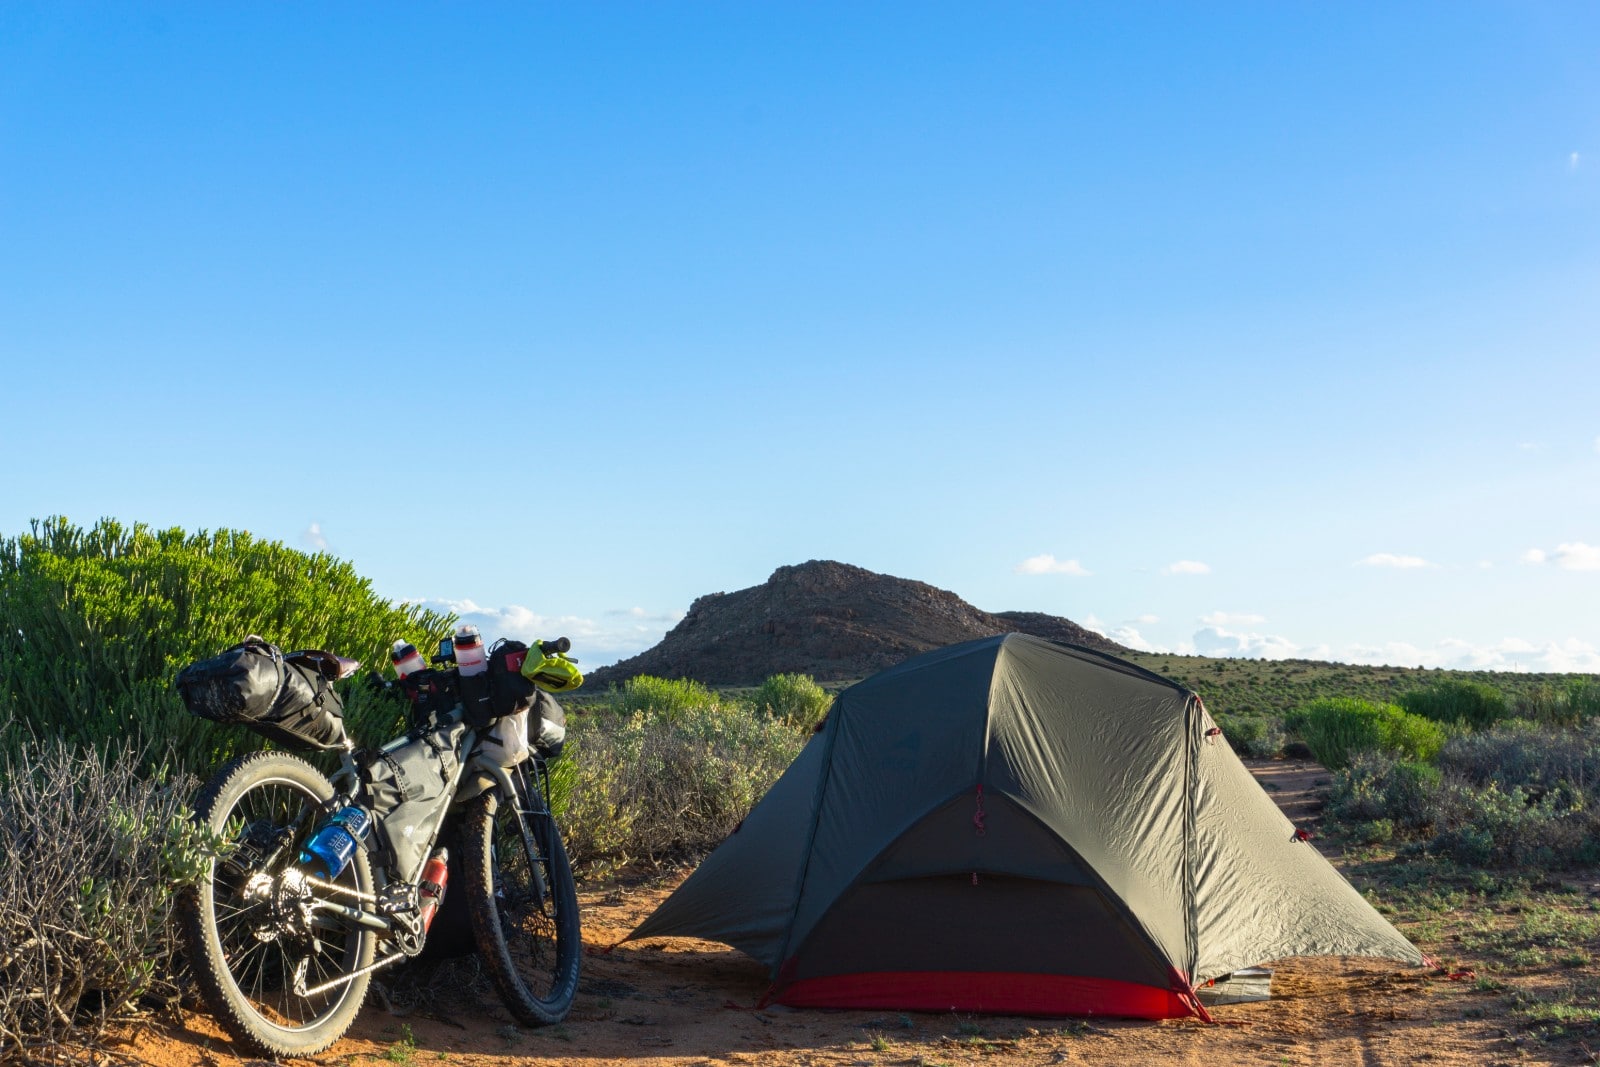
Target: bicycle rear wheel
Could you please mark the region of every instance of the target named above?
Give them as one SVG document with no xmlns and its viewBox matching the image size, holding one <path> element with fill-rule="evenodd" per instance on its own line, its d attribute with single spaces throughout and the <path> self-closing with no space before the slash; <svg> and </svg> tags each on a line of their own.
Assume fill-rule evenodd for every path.
<svg viewBox="0 0 1600 1067">
<path fill-rule="evenodd" d="M 339 923 L 308 922 L 296 904 L 283 895 L 284 878 L 313 829 L 322 802 L 333 796 L 333 787 L 321 773 L 301 759 L 279 752 L 257 752 L 228 763 L 201 791 L 195 816 L 220 840 L 221 853 L 198 884 L 185 890 L 180 900 L 180 932 L 204 998 L 223 1027 L 237 1040 L 273 1056 L 307 1056 L 323 1050 L 344 1034 L 362 1005 L 371 975 L 348 976 L 372 963 L 376 943 L 372 932 Z M 353 891 L 371 893 L 373 878 L 365 851 L 358 849 L 336 884 Z"/>
<path fill-rule="evenodd" d="M 523 767 L 511 772 L 518 796 L 508 801 L 493 789 L 472 801 L 462 821 L 461 842 L 470 918 L 479 950 L 505 1004 L 518 1020 L 533 1027 L 561 1022 L 571 1009 L 579 980 L 581 936 L 574 877 L 555 822 Z"/>
</svg>

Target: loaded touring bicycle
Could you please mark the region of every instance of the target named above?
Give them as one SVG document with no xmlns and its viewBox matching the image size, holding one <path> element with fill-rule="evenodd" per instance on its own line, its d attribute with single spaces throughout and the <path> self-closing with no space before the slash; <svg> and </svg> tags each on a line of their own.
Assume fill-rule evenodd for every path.
<svg viewBox="0 0 1600 1067">
<path fill-rule="evenodd" d="M 559 1022 L 569 1012 L 580 976 L 580 930 L 573 876 L 550 805 L 547 766 L 564 741 L 564 715 L 550 694 L 582 684 L 565 639 L 528 646 L 503 640 L 470 667 L 447 638 L 433 661 L 389 684 L 411 697 L 411 729 L 379 749 L 359 749 L 346 733 L 334 682 L 355 673 L 357 662 L 319 651 L 285 653 L 257 637 L 181 671 L 176 684 L 191 712 L 213 721 L 247 726 L 291 751 L 260 751 L 240 757 L 221 768 L 199 793 L 195 817 L 211 834 L 217 851 L 206 876 L 183 895 L 180 929 L 204 999 L 232 1037 L 270 1055 L 307 1055 L 326 1049 L 346 1031 L 361 1007 L 373 973 L 419 955 L 446 894 L 463 896 L 472 939 L 510 1012 L 527 1026 Z M 339 768 L 329 777 L 295 752 L 338 754 Z M 453 864 L 440 842 L 446 839 L 460 851 Z"/>
</svg>

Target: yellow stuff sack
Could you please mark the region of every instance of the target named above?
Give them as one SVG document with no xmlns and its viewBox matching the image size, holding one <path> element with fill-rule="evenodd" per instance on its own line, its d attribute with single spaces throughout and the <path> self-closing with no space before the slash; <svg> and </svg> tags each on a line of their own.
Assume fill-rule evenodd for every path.
<svg viewBox="0 0 1600 1067">
<path fill-rule="evenodd" d="M 534 642 L 523 662 L 520 674 L 539 688 L 552 693 L 567 692 L 579 688 L 583 682 L 583 677 L 575 661 L 560 653 L 540 655 L 538 642 Z"/>
</svg>

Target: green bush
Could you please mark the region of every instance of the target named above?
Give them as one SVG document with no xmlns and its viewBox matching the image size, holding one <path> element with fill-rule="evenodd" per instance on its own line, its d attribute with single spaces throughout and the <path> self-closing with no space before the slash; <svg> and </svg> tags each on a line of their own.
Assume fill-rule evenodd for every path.
<svg viewBox="0 0 1600 1067">
<path fill-rule="evenodd" d="M 637 860 L 653 862 L 690 857 L 709 850 L 730 833 L 800 751 L 808 734 L 782 719 L 754 714 L 743 704 L 719 701 L 709 691 L 690 683 L 666 683 L 659 679 L 636 679 L 614 694 L 623 699 L 611 707 L 597 706 L 575 721 L 552 786 L 574 863 L 589 875 L 601 874 Z M 631 708 L 628 704 L 645 693 L 665 694 L 663 704 Z"/>
<path fill-rule="evenodd" d="M 1331 769 L 1345 768 L 1358 752 L 1390 752 L 1409 760 L 1428 762 L 1436 756 L 1445 739 L 1444 731 L 1436 724 L 1410 714 L 1391 704 L 1379 704 L 1355 698 L 1337 697 L 1318 700 L 1290 717 L 1289 725 L 1310 748 L 1316 759 Z"/>
<path fill-rule="evenodd" d="M 1451 797 L 1458 811 L 1428 845 L 1428 850 L 1468 865 L 1521 868 L 1527 870 L 1584 866 L 1600 861 L 1600 813 L 1586 806 L 1584 796 L 1565 786 L 1543 793 L 1517 786 L 1506 791 L 1493 782 L 1483 789 L 1457 788 Z"/>
<path fill-rule="evenodd" d="M 171 688 L 177 670 L 255 633 L 285 648 L 329 647 L 378 669 L 387 663 L 388 643 L 402 635 L 421 645 L 447 633 L 453 619 L 412 606 L 395 606 L 379 598 L 349 564 L 324 553 L 306 554 L 232 530 L 192 534 L 103 520 L 87 531 L 57 518 L 32 524 L 30 533 L 0 541 L 0 699 L 0 751 L 14 751 L 28 739 L 59 739 L 102 752 L 129 742 L 200 773 L 264 742 L 244 729 L 219 727 L 190 717 Z M 382 740 L 397 717 L 395 707 L 353 686 L 346 721 L 358 740 Z"/>
<path fill-rule="evenodd" d="M 1280 754 L 1285 739 L 1282 724 L 1277 720 L 1257 716 L 1237 715 L 1226 715 L 1219 713 L 1213 716 L 1215 722 L 1223 731 L 1223 736 L 1236 754 L 1243 758 L 1266 759 Z"/>
<path fill-rule="evenodd" d="M 749 698 L 750 703 L 758 710 L 798 726 L 810 727 L 825 716 L 831 706 L 833 697 L 808 675 L 796 674 L 778 674 L 769 677 Z"/>
<path fill-rule="evenodd" d="M 1591 722 L 1582 730 L 1555 729 L 1525 722 L 1503 724 L 1485 732 L 1450 738 L 1438 754 L 1438 767 L 1406 762 L 1380 752 L 1360 753 L 1335 779 L 1328 810 L 1346 835 L 1363 843 L 1400 838 L 1420 839 L 1427 851 L 1472 866 L 1560 869 L 1600 862 L 1600 805 L 1595 785 L 1600 769 L 1600 723 Z"/>
<path fill-rule="evenodd" d="M 1475 786 L 1484 787 L 1492 784 L 1504 790 L 1520 787 L 1545 791 L 1564 783 L 1586 793 L 1600 788 L 1600 720 L 1591 720 L 1581 729 L 1549 728 L 1526 722 L 1510 721 L 1483 732 L 1450 739 L 1439 753 L 1439 766 Z"/>
<path fill-rule="evenodd" d="M 1550 726 L 1577 726 L 1600 717 L 1600 685 L 1588 677 L 1577 677 L 1558 682 L 1545 682 L 1518 694 L 1512 704 L 1515 717 Z"/>
<path fill-rule="evenodd" d="M 1328 810 L 1338 821 L 1358 826 L 1384 822 L 1389 829 L 1382 839 L 1387 841 L 1397 831 L 1413 833 L 1431 828 L 1438 814 L 1435 800 L 1442 782 L 1442 774 L 1437 768 L 1421 763 L 1399 760 L 1386 753 L 1370 751 L 1355 754 L 1346 771 L 1335 778 Z"/>
<path fill-rule="evenodd" d="M 706 685 L 687 679 L 666 679 L 642 674 L 629 679 L 606 693 L 601 702 L 616 712 L 624 715 L 642 711 L 669 718 L 678 718 L 721 706 L 719 699 Z"/>
<path fill-rule="evenodd" d="M 1455 679 L 1444 679 L 1422 689 L 1408 691 L 1400 695 L 1397 702 L 1409 713 L 1441 723 L 1463 723 L 1472 729 L 1483 729 L 1508 716 L 1509 710 L 1505 696 L 1500 690 L 1486 683 Z"/>
<path fill-rule="evenodd" d="M 150 778 L 131 749 L 104 756 L 54 742 L 22 745 L 14 757 L 0 763 L 0 889 L 8 915 L 0 925 L 0 1061 L 32 1046 L 98 1033 L 110 1022 L 133 1014 L 141 997 L 158 993 L 170 999 L 178 993 L 171 980 L 176 945 L 168 921 L 176 888 L 200 876 L 212 852 L 188 816 L 194 779 L 183 775 Z"/>
</svg>

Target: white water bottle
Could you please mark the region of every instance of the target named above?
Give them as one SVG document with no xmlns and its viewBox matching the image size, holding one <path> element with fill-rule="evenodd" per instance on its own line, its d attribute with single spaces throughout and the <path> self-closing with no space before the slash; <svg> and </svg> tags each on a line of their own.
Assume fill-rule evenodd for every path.
<svg viewBox="0 0 1600 1067">
<path fill-rule="evenodd" d="M 487 654 L 478 628 L 470 624 L 464 624 L 457 629 L 454 639 L 454 650 L 457 665 L 462 676 L 471 676 L 487 671 Z"/>
<path fill-rule="evenodd" d="M 398 677 L 404 677 L 426 667 L 426 662 L 413 644 L 402 638 L 394 642 L 391 660 Z"/>
</svg>

